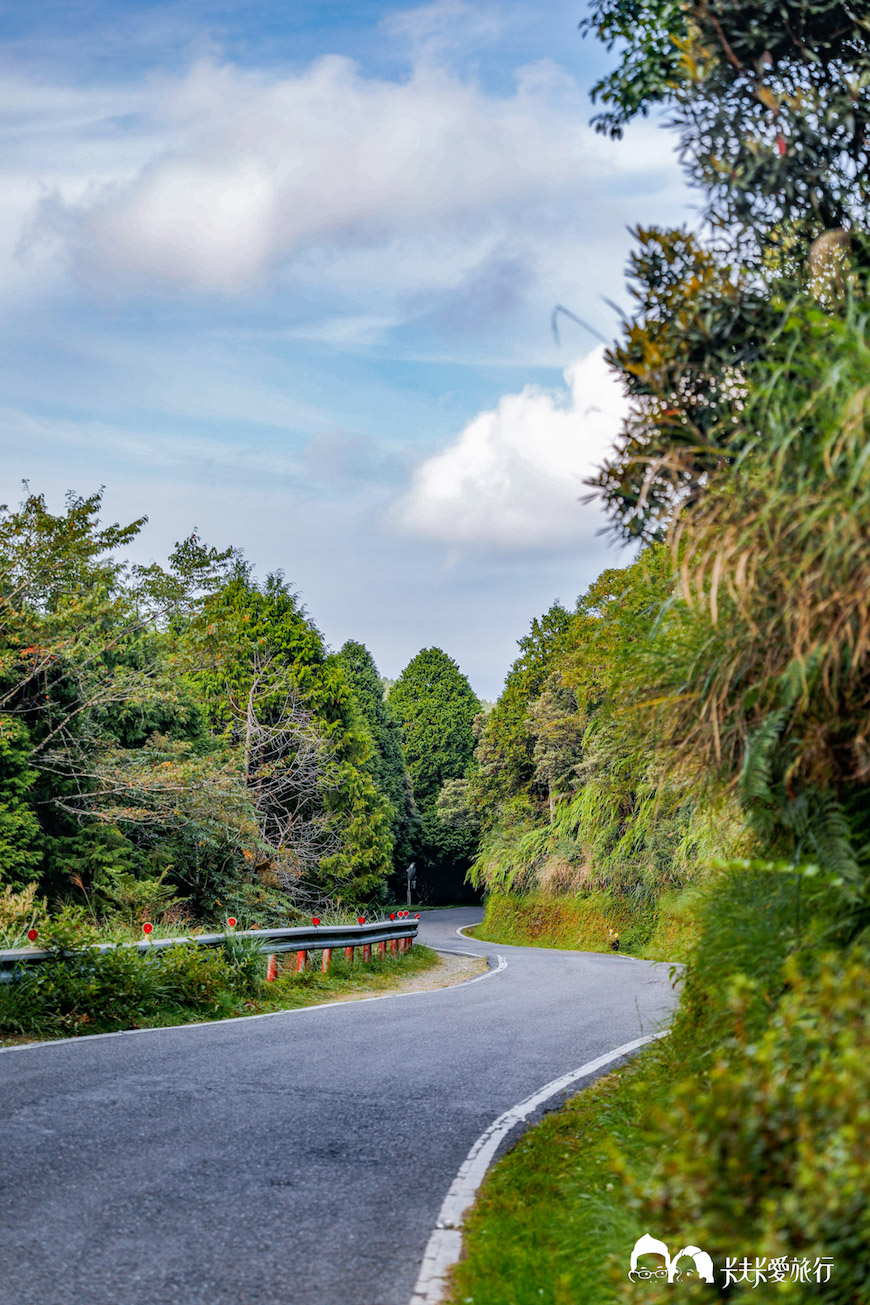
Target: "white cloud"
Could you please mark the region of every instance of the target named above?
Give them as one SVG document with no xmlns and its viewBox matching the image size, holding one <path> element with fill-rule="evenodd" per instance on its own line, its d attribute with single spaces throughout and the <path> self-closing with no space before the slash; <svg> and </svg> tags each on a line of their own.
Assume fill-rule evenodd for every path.
<svg viewBox="0 0 870 1305">
<path fill-rule="evenodd" d="M 70 252 L 74 263 L 114 289 L 119 278 L 154 279 L 194 289 L 235 292 L 257 282 L 282 262 L 314 258 L 389 257 L 399 247 L 412 256 L 405 292 L 456 282 L 507 245 L 544 246 L 553 239 L 553 212 L 563 213 L 562 228 L 575 223 L 578 209 L 606 204 L 601 187 L 614 173 L 614 151 L 586 125 L 588 107 L 578 86 L 565 72 L 547 60 L 519 70 L 512 94 L 490 94 L 475 82 L 423 58 L 403 82 L 365 76 L 351 60 L 330 54 L 296 75 L 279 76 L 206 59 L 182 77 L 154 79 L 139 98 L 130 166 L 112 175 L 103 167 L 87 178 L 91 140 L 83 154 L 85 173 L 75 188 L 69 175 L 57 180 L 55 198 L 37 217 L 36 226 Z M 620 154 L 629 171 L 674 173 L 665 141 L 651 137 L 654 152 Z M 112 128 L 113 164 L 124 130 Z"/>
<path fill-rule="evenodd" d="M 604 524 L 599 507 L 581 502 L 588 492 L 583 483 L 617 437 L 627 402 L 600 349 L 565 371 L 566 390 L 554 392 L 528 385 L 521 393 L 503 396 L 494 410 L 479 413 L 452 444 L 423 463 L 416 471 L 410 489 L 394 507 L 390 523 L 403 534 L 463 548 L 471 547 L 513 553 L 531 549 L 561 549 L 588 538 Z"/>
</svg>

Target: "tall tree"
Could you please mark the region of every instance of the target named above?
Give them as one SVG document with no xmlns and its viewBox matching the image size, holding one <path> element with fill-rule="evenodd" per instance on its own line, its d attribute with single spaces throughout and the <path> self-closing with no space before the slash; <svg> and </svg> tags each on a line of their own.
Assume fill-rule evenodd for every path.
<svg viewBox="0 0 870 1305">
<path fill-rule="evenodd" d="M 447 900 L 459 894 L 474 847 L 474 835 L 468 827 L 442 821 L 438 808 L 438 798 L 446 782 L 464 778 L 472 766 L 475 719 L 482 706 L 455 661 L 439 648 L 427 648 L 418 653 L 405 668 L 390 692 L 388 702 L 400 721 L 404 730 L 405 750 L 415 798 L 424 822 L 417 849 L 418 873 L 422 890 L 437 900 Z"/>
<path fill-rule="evenodd" d="M 617 527 L 627 536 L 655 536 L 677 509 L 700 498 L 720 466 L 741 455 L 746 443 L 746 425 L 737 419 L 738 403 L 755 376 L 787 365 L 796 322 L 790 305 L 818 303 L 832 313 L 870 273 L 870 44 L 865 6 L 832 0 L 594 0 L 584 27 L 621 50 L 620 66 L 595 88 L 607 110 L 596 121 L 600 129 L 619 135 L 625 122 L 656 104 L 665 104 L 679 133 L 681 158 L 691 180 L 702 192 L 706 222 L 715 239 L 704 247 L 687 232 L 641 230 L 630 270 L 638 309 L 612 356 L 634 401 L 621 444 L 597 478 Z"/>
<path fill-rule="evenodd" d="M 572 615 L 558 600 L 539 618 L 533 620 L 528 634 L 519 640 L 520 653 L 507 676 L 504 688 L 493 710 L 478 723 L 480 737 L 476 754 L 478 768 L 474 780 L 475 799 L 482 812 L 485 823 L 492 823 L 498 816 L 504 803 L 511 802 L 525 808 L 535 801 L 530 796 L 536 784 L 535 739 L 528 729 L 527 715 L 530 704 L 536 699 L 559 656 L 566 649 L 572 624 Z"/>
<path fill-rule="evenodd" d="M 612 355 L 633 401 L 621 444 L 598 478 L 618 530 L 645 537 L 672 530 L 682 583 L 649 644 L 638 647 L 636 692 L 647 704 L 670 765 L 730 785 L 764 844 L 779 854 L 817 857 L 857 884 L 868 875 L 866 705 L 869 671 L 866 561 L 870 522 L 867 482 L 868 289 L 870 282 L 870 22 L 865 5 L 835 0 L 594 0 L 588 26 L 608 43 L 623 41 L 621 67 L 597 89 L 609 108 L 598 126 L 613 131 L 655 102 L 667 104 L 686 170 L 701 192 L 710 240 L 673 232 L 643 232 L 632 263 L 638 311 Z"/>
<path fill-rule="evenodd" d="M 389 801 L 393 812 L 391 824 L 394 843 L 394 870 L 404 871 L 413 852 L 413 841 L 419 820 L 402 742 L 402 725 L 385 697 L 384 686 L 371 653 L 362 643 L 348 640 L 339 652 L 339 657 L 347 675 L 361 712 L 371 733 L 374 745 L 369 768 L 376 785 Z"/>
<path fill-rule="evenodd" d="M 368 773 L 373 747 L 371 736 L 359 713 L 340 658 L 327 653 L 320 634 L 281 575 L 270 575 L 261 586 L 252 579 L 250 568 L 239 562 L 223 587 L 208 598 L 190 636 L 209 665 L 195 676 L 212 723 L 242 755 L 247 786 L 255 800 L 268 777 L 259 810 L 265 851 L 272 851 L 274 869 L 282 880 L 321 889 L 346 902 L 363 902 L 376 894 L 391 866 L 390 807 Z M 266 827 L 285 830 L 277 847 L 266 836 Z"/>
</svg>

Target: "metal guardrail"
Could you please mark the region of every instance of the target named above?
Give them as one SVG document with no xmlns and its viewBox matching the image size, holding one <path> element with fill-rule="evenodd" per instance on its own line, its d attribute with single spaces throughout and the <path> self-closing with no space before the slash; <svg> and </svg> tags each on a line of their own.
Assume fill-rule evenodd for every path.
<svg viewBox="0 0 870 1305">
<path fill-rule="evenodd" d="M 275 978 L 273 958 L 277 953 L 296 952 L 298 971 L 308 967 L 310 951 L 322 951 L 322 970 L 328 969 L 333 950 L 344 948 L 347 959 L 352 960 L 354 948 L 362 947 L 364 961 L 370 961 L 372 945 L 378 945 L 381 955 L 385 955 L 388 943 L 392 955 L 409 949 L 417 935 L 420 916 L 401 914 L 395 919 L 352 925 L 315 925 L 303 927 L 249 930 L 232 930 L 228 933 L 201 934 L 128 943 L 110 943 L 94 944 L 64 953 L 35 947 L 0 950 L 0 983 L 11 982 L 16 971 L 65 956 L 75 956 L 107 952 L 120 948 L 131 948 L 148 955 L 177 946 L 220 947 L 229 939 L 241 938 L 257 940 L 261 950 L 269 956 L 269 977 Z"/>
</svg>

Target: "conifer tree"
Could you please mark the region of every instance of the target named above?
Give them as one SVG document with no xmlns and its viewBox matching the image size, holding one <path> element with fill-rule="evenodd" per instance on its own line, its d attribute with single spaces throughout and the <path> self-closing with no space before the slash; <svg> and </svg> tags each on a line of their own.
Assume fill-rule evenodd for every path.
<svg viewBox="0 0 870 1305">
<path fill-rule="evenodd" d="M 390 691 L 388 702 L 403 725 L 406 756 L 416 801 L 423 822 L 417 848 L 418 874 L 422 891 L 435 900 L 450 900 L 462 895 L 465 872 L 475 849 L 476 834 L 467 827 L 442 821 L 437 803 L 445 783 L 466 777 L 472 766 L 475 739 L 474 722 L 482 706 L 455 661 L 439 648 L 427 648 L 418 653 L 406 667 Z"/>
</svg>

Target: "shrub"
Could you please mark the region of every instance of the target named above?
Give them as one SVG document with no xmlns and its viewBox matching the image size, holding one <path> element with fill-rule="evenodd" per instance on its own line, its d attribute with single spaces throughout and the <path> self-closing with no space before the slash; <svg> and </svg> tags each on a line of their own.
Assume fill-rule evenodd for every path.
<svg viewBox="0 0 870 1305">
<path fill-rule="evenodd" d="M 37 924 L 45 913 L 46 907 L 45 902 L 36 899 L 37 884 L 33 882 L 17 891 L 8 885 L 0 885 L 0 947 L 13 948 L 27 945 L 26 934 L 28 929 Z"/>
<path fill-rule="evenodd" d="M 870 1138 L 870 948 L 865 942 L 844 952 L 824 954 L 812 975 L 802 974 L 796 956 L 789 959 L 781 974 L 787 990 L 758 1038 L 751 1012 L 758 1002 L 758 979 L 740 978 L 730 988 L 731 1035 L 718 1047 L 704 1087 L 695 1075 L 685 1078 L 676 1088 L 666 1110 L 659 1110 L 649 1140 L 660 1160 L 656 1180 L 635 1195 L 637 1204 L 664 1240 L 690 1228 L 692 1239 L 721 1263 L 728 1256 L 808 1258 L 833 1257 L 830 1283 L 786 1281 L 777 1285 L 778 1301 L 819 1300 L 857 1305 L 870 1301 L 870 1211 L 866 1199 L 867 1158 Z M 645 1300 L 670 1301 L 674 1288 L 649 1285 Z M 732 1287 L 729 1299 L 750 1299 L 756 1287 L 747 1281 Z M 692 1299 L 689 1283 L 682 1290 Z"/>
<path fill-rule="evenodd" d="M 42 941 L 52 958 L 35 967 L 21 970 L 13 982 L 0 988 L 0 1028 L 13 1032 L 39 1035 L 80 1033 L 149 1023 L 160 1014 L 189 1011 L 229 1012 L 238 1000 L 257 993 L 265 966 L 255 941 L 231 937 L 222 950 L 179 945 L 145 954 L 130 946 L 117 946 L 100 953 L 93 945 L 96 932 L 85 923 L 80 908 L 66 908 L 47 927 Z"/>
</svg>

